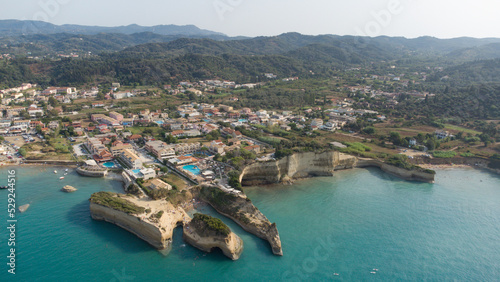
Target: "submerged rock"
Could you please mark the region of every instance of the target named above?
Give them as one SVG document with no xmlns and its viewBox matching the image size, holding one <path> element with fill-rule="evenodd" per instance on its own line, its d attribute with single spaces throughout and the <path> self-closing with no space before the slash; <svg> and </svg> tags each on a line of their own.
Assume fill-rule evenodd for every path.
<svg viewBox="0 0 500 282">
<path fill-rule="evenodd" d="M 26 204 L 24 205 L 23 205 L 18 208 L 21 213 L 25 212 L 30 206 L 30 204 Z"/>
<path fill-rule="evenodd" d="M 63 192 L 69 193 L 77 191 L 77 189 L 69 185 L 64 186 L 61 190 Z"/>
</svg>

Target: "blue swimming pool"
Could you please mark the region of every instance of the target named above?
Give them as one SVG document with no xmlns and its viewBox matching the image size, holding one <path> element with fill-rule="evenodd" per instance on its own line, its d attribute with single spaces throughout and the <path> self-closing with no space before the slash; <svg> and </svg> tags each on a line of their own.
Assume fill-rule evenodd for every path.
<svg viewBox="0 0 500 282">
<path fill-rule="evenodd" d="M 162 125 L 165 123 L 162 121 L 155 121 L 155 123 L 157 123 L 158 125 Z"/>
<path fill-rule="evenodd" d="M 134 170 L 131 171 L 136 174 L 140 173 L 140 169 L 136 169 Z"/>
<path fill-rule="evenodd" d="M 105 162 L 107 163 L 103 163 L 103 167 L 104 166 L 107 168 L 112 168 L 116 167 L 116 166 L 114 162 Z"/>
<path fill-rule="evenodd" d="M 238 121 L 242 123 L 246 123 L 249 122 L 245 119 L 239 119 Z"/>
<path fill-rule="evenodd" d="M 195 175 L 199 175 L 201 172 L 201 170 L 195 165 L 187 165 L 183 167 L 183 169 L 192 173 Z"/>
</svg>

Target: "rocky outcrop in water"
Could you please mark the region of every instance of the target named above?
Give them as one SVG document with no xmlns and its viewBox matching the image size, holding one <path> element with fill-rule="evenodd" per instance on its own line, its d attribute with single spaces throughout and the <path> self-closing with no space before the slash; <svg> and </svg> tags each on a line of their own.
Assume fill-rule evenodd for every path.
<svg viewBox="0 0 500 282">
<path fill-rule="evenodd" d="M 69 185 L 64 186 L 61 190 L 62 192 L 71 193 L 77 191 L 77 189 Z"/>
<path fill-rule="evenodd" d="M 201 187 L 199 194 L 200 199 L 208 203 L 220 213 L 231 219 L 248 232 L 268 241 L 271 246 L 273 254 L 278 255 L 283 255 L 279 234 L 275 223 L 271 223 L 253 204 L 244 194 L 239 194 L 237 195 L 223 191 L 219 187 L 205 185 Z"/>
<path fill-rule="evenodd" d="M 211 252 L 213 249 L 218 248 L 228 257 L 233 260 L 238 260 L 243 250 L 243 242 L 240 237 L 234 233 L 220 220 L 207 215 L 195 214 L 193 219 L 188 224 L 184 225 L 183 232 L 183 237 L 186 242 L 199 249 L 206 252 Z"/>
<path fill-rule="evenodd" d="M 26 204 L 24 205 L 23 205 L 18 208 L 21 213 L 25 212 L 30 206 L 30 204 Z"/>
</svg>

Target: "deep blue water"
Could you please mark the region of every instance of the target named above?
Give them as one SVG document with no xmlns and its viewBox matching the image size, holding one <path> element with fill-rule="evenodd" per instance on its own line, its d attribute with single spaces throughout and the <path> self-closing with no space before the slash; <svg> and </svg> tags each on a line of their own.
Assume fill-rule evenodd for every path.
<svg viewBox="0 0 500 282">
<path fill-rule="evenodd" d="M 231 261 L 219 253 L 206 254 L 182 242 L 182 229 L 175 229 L 173 249 L 166 257 L 130 233 L 108 223 L 95 221 L 90 218 L 88 199 L 92 193 L 103 190 L 121 192 L 121 183 L 109 180 L 80 177 L 73 171 L 62 180 L 48 167 L 17 167 L 17 205 L 32 204 L 24 214 L 17 213 L 16 246 L 16 276 L 7 273 L 7 190 L 0 191 L 0 209 L 4 214 L 0 227 L 0 281 L 251 281 L 302 280 L 385 281 L 420 280 L 498 281 L 500 276 L 500 177 L 489 173 L 470 169 L 438 171 L 436 185 L 403 181 L 375 169 L 343 171 L 333 177 L 308 179 L 289 186 L 246 187 L 246 192 L 260 210 L 273 222 L 277 223 L 283 245 L 284 257 L 273 256 L 267 242 L 247 233 L 229 220 L 206 208 L 202 211 L 222 218 L 244 241 L 244 251 L 239 261 Z M 61 193 L 59 189 L 68 184 L 77 187 L 78 191 L 71 194 Z M 0 171 L 0 179 L 5 182 L 7 170 Z"/>
</svg>

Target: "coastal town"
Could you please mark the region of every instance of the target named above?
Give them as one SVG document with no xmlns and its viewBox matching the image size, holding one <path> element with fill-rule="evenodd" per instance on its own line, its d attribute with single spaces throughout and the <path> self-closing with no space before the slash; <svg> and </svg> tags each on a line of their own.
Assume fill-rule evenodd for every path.
<svg viewBox="0 0 500 282">
<path fill-rule="evenodd" d="M 327 123 L 319 118 L 307 118 L 306 114 L 322 109 L 318 108 L 306 109 L 301 115 L 288 111 L 271 111 L 246 108 L 238 109 L 223 104 L 195 103 L 180 104 L 173 110 L 141 110 L 137 112 L 122 106 L 120 100 L 142 95 L 137 91 L 118 91 L 120 83 L 113 83 L 111 88 L 104 96 L 104 101 L 95 101 L 101 91 L 96 88 L 81 90 L 71 87 L 51 87 L 41 90 L 27 82 L 19 87 L 0 91 L 2 102 L 0 109 L 0 134 L 4 140 L 2 147 L 3 162 L 34 162 L 43 163 L 47 160 L 36 158 L 50 151 L 32 149 L 51 143 L 50 139 L 60 139 L 72 156 L 66 161 L 85 161 L 88 167 L 119 170 L 123 168 L 125 177 L 132 180 L 143 179 L 148 187 L 172 189 L 172 185 L 161 180 L 158 175 L 171 170 L 191 184 L 220 180 L 225 186 L 229 172 L 238 168 L 247 160 L 265 161 L 274 158 L 272 145 L 243 134 L 234 128 L 256 130 L 263 126 L 275 127 L 284 131 L 291 131 L 290 122 L 300 128 L 308 128 L 311 132 L 321 130 L 333 132 L 356 119 L 356 115 L 377 114 L 373 111 L 352 109 L 348 100 L 340 103 L 338 108 L 325 111 L 328 115 Z M 182 82 L 175 88 L 165 84 L 164 89 L 171 95 L 187 92 L 196 95 L 220 89 L 254 88 L 256 84 L 238 85 L 229 81 L 209 80 L 195 83 Z M 74 117 L 83 116 L 77 111 L 65 111 L 68 105 L 73 105 L 77 101 L 81 104 L 81 111 L 88 113 L 80 119 Z M 163 136 L 152 136 L 151 127 L 162 131 Z"/>
<path fill-rule="evenodd" d="M 400 281 L 498 281 L 500 251 L 500 55 L 498 3 L 455 3 L 441 6 L 429 1 L 343 1 L 301 2 L 216 0 L 212 1 L 134 1 L 45 1 L 6 1 L 0 17 L 0 175 L 5 215 L 1 233 L 3 265 L 0 281 Z"/>
<path fill-rule="evenodd" d="M 325 138 L 325 146 L 343 151 L 371 139 L 350 130 L 361 118 L 374 126 L 386 122 L 388 118 L 383 114 L 371 109 L 371 105 L 363 97 L 371 97 L 371 101 L 383 101 L 385 107 L 394 107 L 400 95 L 411 95 L 427 100 L 435 94 L 415 92 L 386 92 L 367 86 L 344 86 L 344 98 L 326 96 L 315 106 L 281 111 L 238 106 L 238 92 L 264 87 L 271 82 L 238 85 L 233 81 L 215 79 L 195 82 L 182 81 L 177 85 L 164 85 L 160 88 L 144 88 L 124 87 L 119 83 L 112 83 L 105 87 L 94 87 L 79 89 L 72 87 L 53 87 L 41 88 L 35 84 L 24 83 L 18 87 L 0 90 L 0 135 L 3 142 L 0 148 L 0 160 L 4 163 L 44 163 L 57 160 L 86 165 L 79 172 L 92 171 L 91 176 L 102 176 L 110 170 L 120 172 L 128 185 L 138 182 L 140 186 L 155 189 L 169 189 L 205 183 L 218 183 L 222 189 L 237 193 L 242 185 L 235 179 L 245 165 L 253 162 L 268 161 L 282 156 L 282 147 L 287 144 L 295 132 L 311 140 L 319 140 L 318 136 L 332 134 L 332 138 Z M 407 155 L 410 160 L 415 156 L 431 158 L 427 152 L 429 145 L 435 147 L 431 140 L 455 140 L 451 131 L 436 129 L 430 136 L 434 139 L 409 137 L 392 140 L 394 152 Z M 391 81 L 403 87 L 412 81 L 390 74 L 386 76 L 371 75 L 374 84 L 378 81 Z M 265 73 L 262 77 L 285 84 L 299 81 L 298 77 L 278 79 L 273 73 Z M 425 81 L 426 72 L 412 74 L 416 80 Z M 137 108 L 133 106 L 148 99 L 153 107 L 144 104 Z M 163 108 L 157 106 L 166 96 L 168 101 Z M 386 153 L 387 145 L 381 145 L 382 153 Z M 359 72 L 358 68 L 348 72 Z"/>
</svg>

